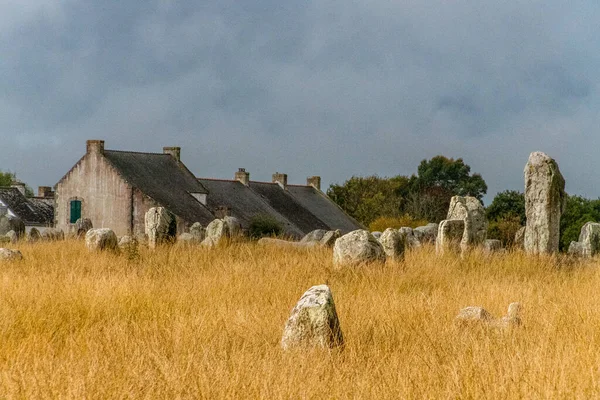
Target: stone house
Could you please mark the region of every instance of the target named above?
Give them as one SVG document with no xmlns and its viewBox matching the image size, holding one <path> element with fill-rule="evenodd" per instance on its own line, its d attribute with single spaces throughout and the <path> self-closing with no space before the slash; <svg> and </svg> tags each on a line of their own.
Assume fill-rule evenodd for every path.
<svg viewBox="0 0 600 400">
<path fill-rule="evenodd" d="M 205 226 L 213 220 L 227 215 L 235 217 L 240 221 L 243 229 L 248 229 L 252 217 L 256 215 L 268 215 L 279 221 L 288 236 L 298 238 L 315 229 L 340 230 L 345 233 L 363 227 L 347 215 L 320 190 L 320 177 L 310 177 L 305 185 L 288 185 L 286 174 L 273 174 L 273 182 L 257 182 L 249 180 L 249 173 L 242 169 L 235 173 L 233 180 L 197 178 L 180 161 L 180 147 L 163 147 L 163 153 L 146 153 L 110 150 L 105 149 L 103 140 L 88 140 L 86 153 L 56 185 L 55 202 L 55 227 L 69 233 L 78 218 L 89 218 L 95 227 L 110 227 L 119 235 L 132 234 L 136 235 L 144 233 L 144 216 L 148 209 L 155 206 L 165 207 L 177 217 L 178 233 L 184 233 L 196 221 Z"/>
<path fill-rule="evenodd" d="M 54 217 L 53 194 L 49 187 L 40 187 L 38 197 L 28 198 L 25 196 L 24 185 L 15 185 L 12 187 L 0 187 L 0 216 L 6 215 L 19 218 L 24 223 L 26 232 L 29 232 L 34 226 L 41 232 L 48 228 L 52 227 L 54 223 Z"/>
</svg>

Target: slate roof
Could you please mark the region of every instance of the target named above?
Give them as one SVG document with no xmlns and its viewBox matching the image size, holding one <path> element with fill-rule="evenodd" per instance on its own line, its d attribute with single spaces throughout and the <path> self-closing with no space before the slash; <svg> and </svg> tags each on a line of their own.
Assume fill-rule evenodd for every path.
<svg viewBox="0 0 600 400">
<path fill-rule="evenodd" d="M 9 187 L 0 187 L 0 200 L 17 216 L 23 221 L 26 226 L 52 226 L 54 217 L 54 211 L 52 206 L 50 205 L 34 199 L 27 199 L 17 188 Z"/>
<path fill-rule="evenodd" d="M 345 213 L 342 209 L 323 193 L 311 186 L 292 185 L 288 185 L 287 190 L 294 198 L 300 204 L 323 222 L 328 225 L 331 230 L 339 229 L 344 234 L 357 229 L 365 229 L 362 225 Z"/>
<path fill-rule="evenodd" d="M 313 214 L 305 207 L 297 201 L 288 191 L 284 190 L 276 183 L 254 182 L 250 181 L 249 186 L 252 190 L 259 194 L 269 205 L 295 225 L 305 234 L 316 229 L 321 229 L 330 230 L 329 226 Z"/>
<path fill-rule="evenodd" d="M 189 222 L 199 222 L 205 225 L 215 219 L 211 212 L 189 193 L 207 194 L 207 190 L 202 185 L 186 167 L 168 154 L 130 152 L 126 151 L 104 150 L 104 156 L 128 183 L 178 216 Z"/>
<path fill-rule="evenodd" d="M 222 206 L 228 207 L 231 216 L 238 218 L 243 227 L 247 229 L 249 227 L 252 217 L 256 215 L 269 215 L 278 220 L 284 228 L 284 232 L 288 235 L 298 237 L 302 237 L 305 233 L 299 229 L 285 217 L 272 208 L 262 197 L 247 186 L 238 181 L 232 180 L 224 180 L 201 178 L 198 179 L 201 183 L 209 192 L 207 199 L 208 208 L 213 211 Z"/>
</svg>

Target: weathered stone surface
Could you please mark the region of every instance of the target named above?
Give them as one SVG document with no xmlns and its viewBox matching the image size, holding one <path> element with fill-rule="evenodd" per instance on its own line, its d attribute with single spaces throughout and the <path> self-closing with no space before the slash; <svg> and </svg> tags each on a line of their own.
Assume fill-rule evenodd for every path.
<svg viewBox="0 0 600 400">
<path fill-rule="evenodd" d="M 257 244 L 260 245 L 272 246 L 288 248 L 293 248 L 308 249 L 317 247 L 320 245 L 319 242 L 314 241 L 306 242 L 300 242 L 281 240 L 283 239 L 269 238 L 265 237 L 258 240 Z"/>
<path fill-rule="evenodd" d="M 127 235 L 120 237 L 118 244 L 118 247 L 121 252 L 129 257 L 129 259 L 136 259 L 139 255 L 139 243 L 138 238 Z"/>
<path fill-rule="evenodd" d="M 406 246 L 406 237 L 399 230 L 391 228 L 387 228 L 382 234 L 380 238 L 378 239 L 381 244 L 383 248 L 387 258 L 396 261 L 403 259 Z"/>
<path fill-rule="evenodd" d="M 232 216 L 225 216 L 223 219 L 224 223 L 227 224 L 229 233 L 229 237 L 234 237 L 241 236 L 242 234 L 242 227 L 240 221 L 236 218 Z"/>
<path fill-rule="evenodd" d="M 47 229 L 46 228 L 42 234 L 42 239 L 45 241 L 59 241 L 64 240 L 64 233 L 62 230 L 51 228 Z"/>
<path fill-rule="evenodd" d="M 492 253 L 497 252 L 502 249 L 502 244 L 500 240 L 494 239 L 486 239 L 483 244 L 483 246 L 484 252 L 488 253 Z"/>
<path fill-rule="evenodd" d="M 571 242 L 569 249 L 569 253 L 588 258 L 597 254 L 600 249 L 600 223 L 591 222 L 587 222 L 581 229 L 578 242 Z"/>
<path fill-rule="evenodd" d="M 0 248 L 0 260 L 5 261 L 13 261 L 22 260 L 23 258 L 22 253 L 18 250 L 4 248 Z"/>
<path fill-rule="evenodd" d="M 38 241 L 42 238 L 40 233 L 38 229 L 34 227 L 32 228 L 31 228 L 27 235 L 26 240 L 30 243 L 34 243 Z"/>
<path fill-rule="evenodd" d="M 13 231 L 11 229 L 5 236 L 9 239 L 10 243 L 15 244 L 18 240 L 17 234 Z"/>
<path fill-rule="evenodd" d="M 280 346 L 285 350 L 298 347 L 303 348 L 332 348 L 344 345 L 344 341 L 342 332 L 336 310 L 334 300 L 330 288 L 326 285 L 320 285 L 312 287 L 304 293 L 292 311 L 290 316 L 285 325 Z"/>
<path fill-rule="evenodd" d="M 78 238 L 84 237 L 88 230 L 92 229 L 93 225 L 90 219 L 88 218 L 80 218 L 76 221 L 75 226 L 75 232 Z"/>
<path fill-rule="evenodd" d="M 377 231 L 373 231 L 375 232 L 371 232 L 371 234 L 374 238 L 379 239 L 381 237 L 382 233 L 383 232 Z"/>
<path fill-rule="evenodd" d="M 429 244 L 434 244 L 438 235 L 438 231 L 439 227 L 437 223 L 430 223 L 426 225 L 418 227 L 413 230 L 414 235 L 420 244 L 431 243 Z"/>
<path fill-rule="evenodd" d="M 151 249 L 154 249 L 157 245 L 174 242 L 177 230 L 176 217 L 164 207 L 154 207 L 149 209 L 145 216 L 145 233 L 148 238 L 148 244 Z"/>
<path fill-rule="evenodd" d="M 200 242 L 205 239 L 205 230 L 199 222 L 195 222 L 190 228 L 189 233 L 193 236 Z"/>
<path fill-rule="evenodd" d="M 25 227 L 24 222 L 19 218 L 8 214 L 0 215 L 0 236 L 4 236 L 11 230 L 16 233 L 18 238 L 24 237 L 25 233 Z"/>
<path fill-rule="evenodd" d="M 203 241 L 198 238 L 190 233 L 183 233 L 177 237 L 177 243 L 181 244 L 194 245 L 199 244 Z"/>
<path fill-rule="evenodd" d="M 404 236 L 406 244 L 406 247 L 412 249 L 421 247 L 421 243 L 416 234 L 415 235 L 415 230 L 409 227 L 402 227 L 398 230 L 400 234 Z M 436 226 L 436 230 L 437 228 L 437 224 L 433 224 Z M 424 240 L 428 241 L 428 237 Z M 434 237 L 437 236 L 437 232 Z"/>
<path fill-rule="evenodd" d="M 525 233 L 526 227 L 521 227 L 515 234 L 514 243 L 514 247 L 518 249 L 524 249 L 524 243 Z"/>
<path fill-rule="evenodd" d="M 324 247 L 333 247 L 335 243 L 336 240 L 341 237 L 341 233 L 339 229 L 334 231 L 327 231 L 320 240 L 319 244 Z"/>
<path fill-rule="evenodd" d="M 565 181 L 559 170 L 557 163 L 552 158 L 541 152 L 532 152 L 524 169 L 525 187 L 525 205 L 527 221 L 524 240 L 524 247 L 526 252 L 534 254 L 548 254 L 558 252 L 559 246 L 559 237 L 560 219 L 566 204 Z"/>
<path fill-rule="evenodd" d="M 333 250 L 333 261 L 335 266 L 339 267 L 345 265 L 354 265 L 378 261 L 385 261 L 386 256 L 383 247 L 375 237 L 366 230 L 355 230 L 338 238 L 335 243 Z"/>
<path fill-rule="evenodd" d="M 85 236 L 86 247 L 91 251 L 116 251 L 119 249 L 118 244 L 118 240 L 116 234 L 109 228 L 101 228 L 97 229 L 92 229 L 88 230 Z"/>
<path fill-rule="evenodd" d="M 312 242 L 320 242 L 323 237 L 328 231 L 326 230 L 321 229 L 317 229 L 310 232 L 303 237 L 300 241 L 301 243 Z"/>
<path fill-rule="evenodd" d="M 514 302 L 509 305 L 507 315 L 501 318 L 497 319 L 491 314 L 483 308 L 478 306 L 472 306 L 461 309 L 459 313 L 455 318 L 456 323 L 461 326 L 468 326 L 477 325 L 503 329 L 520 326 L 522 322 L 520 317 L 521 307 L 520 303 Z"/>
<path fill-rule="evenodd" d="M 219 244 L 222 240 L 230 237 L 229 225 L 225 221 L 221 219 L 215 219 L 207 226 L 206 231 L 206 236 L 202 243 L 202 245 L 211 247 Z"/>
<path fill-rule="evenodd" d="M 436 251 L 438 254 L 442 254 L 447 251 L 459 252 L 464 232 L 465 221 L 462 219 L 457 219 L 455 220 L 444 220 L 440 222 L 436 242 Z"/>
<path fill-rule="evenodd" d="M 485 215 L 485 210 L 478 199 L 470 196 L 452 196 L 447 216 L 447 220 L 454 220 L 459 219 L 464 220 L 464 230 L 460 245 L 462 251 L 465 251 L 474 246 L 482 244 L 486 238 L 488 224 Z"/>
</svg>

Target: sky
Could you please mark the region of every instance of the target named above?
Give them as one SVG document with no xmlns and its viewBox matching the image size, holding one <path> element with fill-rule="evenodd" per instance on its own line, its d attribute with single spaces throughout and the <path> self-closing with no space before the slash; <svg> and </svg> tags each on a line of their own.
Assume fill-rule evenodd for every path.
<svg viewBox="0 0 600 400">
<path fill-rule="evenodd" d="M 152 152 L 161 152 L 163 146 L 181 146 L 182 160 L 196 176 L 231 179 L 240 166 L 250 172 L 252 180 L 270 181 L 273 172 L 287 172 L 289 183 L 304 184 L 307 176 L 321 175 L 324 190 L 330 183 L 341 183 L 353 176 L 414 174 L 420 161 L 439 154 L 462 159 L 488 183 L 487 204 L 496 193 L 507 189 L 523 191 L 523 168 L 531 151 L 544 151 L 556 160 L 565 178 L 567 192 L 595 199 L 600 196 L 599 174 L 592 172 L 600 166 L 600 112 L 600 1 L 393 0 L 221 1 L 41 0 L 0 0 L 0 170 L 13 172 L 32 187 L 55 185 L 85 152 L 86 139 L 105 139 L 107 149 Z"/>
</svg>

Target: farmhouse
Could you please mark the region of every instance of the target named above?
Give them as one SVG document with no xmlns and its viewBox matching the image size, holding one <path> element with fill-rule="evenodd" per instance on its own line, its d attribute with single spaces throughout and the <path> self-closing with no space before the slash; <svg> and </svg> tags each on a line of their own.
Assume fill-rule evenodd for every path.
<svg viewBox="0 0 600 400">
<path fill-rule="evenodd" d="M 24 195 L 24 190 L 20 190 L 20 187 L 0 187 L 0 216 L 7 215 L 10 217 L 17 217 L 24 223 L 27 233 L 35 226 L 41 233 L 47 228 L 52 227 L 54 222 L 52 193 L 48 187 L 40 187 L 40 189 L 38 197 L 28 198 Z"/>
<path fill-rule="evenodd" d="M 247 229 L 253 216 L 267 215 L 279 221 L 288 236 L 300 237 L 314 229 L 340 230 L 344 232 L 360 228 L 360 224 L 348 216 L 320 190 L 320 177 L 310 177 L 305 185 L 287 185 L 287 174 L 273 174 L 273 183 L 249 181 L 249 173 L 242 169 L 235 173 L 234 180 L 223 180 L 195 177 L 180 160 L 180 147 L 164 147 L 162 153 L 145 153 L 105 149 L 103 140 L 87 140 L 85 154 L 56 185 L 55 198 L 55 224 L 57 229 L 70 232 L 78 218 L 89 218 L 95 227 L 110 227 L 119 235 L 131 234 L 139 235 L 144 233 L 144 215 L 152 207 L 161 206 L 166 208 L 176 216 L 179 234 L 185 232 L 193 223 L 200 222 L 204 227 L 213 220 L 228 215 L 238 218 L 243 229 Z"/>
</svg>

